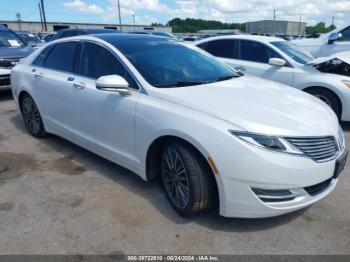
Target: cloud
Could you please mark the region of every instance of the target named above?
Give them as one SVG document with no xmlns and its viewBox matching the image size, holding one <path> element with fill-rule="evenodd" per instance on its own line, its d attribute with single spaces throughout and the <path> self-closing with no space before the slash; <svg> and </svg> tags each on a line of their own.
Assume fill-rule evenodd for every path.
<svg viewBox="0 0 350 262">
<path fill-rule="evenodd" d="M 71 2 L 66 2 L 62 4 L 67 8 L 73 9 L 77 11 L 78 12 L 85 13 L 89 13 L 100 14 L 104 13 L 104 10 L 100 7 L 94 4 L 89 5 L 84 2 L 85 1 L 79 0 L 75 0 Z"/>
<path fill-rule="evenodd" d="M 218 20 L 224 22 L 242 22 L 267 19 L 273 19 L 273 10 L 276 9 L 276 15 L 278 20 L 286 20 L 299 21 L 300 16 L 302 16 L 302 21 L 312 24 L 322 21 L 330 24 L 334 15 L 337 26 L 349 23 L 350 11 L 350 0 L 249 0 L 168 0 L 167 3 L 172 2 L 168 6 L 164 0 L 120 0 L 122 17 L 130 17 L 134 14 L 139 15 L 139 21 L 147 22 L 160 20 L 156 17 L 162 17 L 164 23 L 175 17 L 186 18 L 197 18 Z M 104 9 L 94 4 L 88 5 L 85 0 L 75 0 L 70 2 L 64 3 L 64 6 L 81 12 L 101 14 L 101 19 L 106 20 L 115 19 L 117 16 L 117 0 L 106 0 L 106 5 Z"/>
</svg>

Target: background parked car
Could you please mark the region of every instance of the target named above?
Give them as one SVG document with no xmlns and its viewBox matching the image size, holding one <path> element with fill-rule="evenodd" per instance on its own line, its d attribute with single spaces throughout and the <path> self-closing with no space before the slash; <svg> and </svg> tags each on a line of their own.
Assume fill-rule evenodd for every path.
<svg viewBox="0 0 350 262">
<path fill-rule="evenodd" d="M 10 87 L 10 73 L 12 68 L 18 63 L 20 59 L 26 57 L 33 52 L 33 48 L 22 40 L 17 34 L 5 27 L 0 25 L 0 89 L 6 89 Z"/>
<path fill-rule="evenodd" d="M 282 83 L 305 91 L 319 98 L 331 107 L 341 120 L 350 121 L 350 53 L 346 54 L 339 54 L 335 57 L 320 60 L 316 60 L 309 52 L 294 44 L 281 38 L 258 36 L 240 35 L 238 36 L 225 36 L 202 40 L 196 43 L 196 45 L 217 57 L 239 71 L 243 71 L 249 74 Z"/>
<path fill-rule="evenodd" d="M 55 32 L 53 33 L 48 34 L 44 36 L 43 35 L 43 39 L 46 43 L 51 41 L 55 36 L 57 33 Z"/>
<path fill-rule="evenodd" d="M 317 38 L 294 40 L 293 43 L 297 44 L 310 52 L 316 57 L 323 57 L 332 55 L 339 52 L 350 51 L 350 25 L 345 26 L 338 29 L 337 28 L 330 32 L 326 34 L 321 35 Z"/>
<path fill-rule="evenodd" d="M 118 33 L 119 31 L 112 29 L 61 29 L 63 30 L 59 30 L 56 35 L 52 37 L 49 41 L 53 41 L 59 39 L 67 37 L 71 37 L 81 35 L 97 34 L 112 33 Z"/>
<path fill-rule="evenodd" d="M 178 38 L 174 35 L 170 33 L 161 31 L 148 30 L 145 30 L 141 31 L 129 31 L 126 33 L 137 34 L 146 34 L 151 35 L 160 36 L 164 37 L 178 40 Z"/>
<path fill-rule="evenodd" d="M 18 36 L 25 42 L 29 45 L 33 47 L 34 48 L 40 47 L 43 43 L 43 41 L 36 35 L 28 31 L 15 31 Z"/>
</svg>

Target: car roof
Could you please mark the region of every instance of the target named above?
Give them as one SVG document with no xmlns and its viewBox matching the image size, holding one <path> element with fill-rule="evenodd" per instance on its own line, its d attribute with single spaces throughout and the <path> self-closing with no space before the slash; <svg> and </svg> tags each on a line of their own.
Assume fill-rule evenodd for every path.
<svg viewBox="0 0 350 262">
<path fill-rule="evenodd" d="M 257 35 L 226 35 L 224 36 L 220 36 L 207 38 L 203 40 L 197 41 L 200 42 L 207 42 L 216 39 L 216 40 L 225 39 L 237 39 L 250 40 L 262 42 L 267 43 L 275 42 L 280 41 L 287 41 L 283 39 L 278 37 L 261 36 Z"/>
<path fill-rule="evenodd" d="M 34 34 L 28 31 L 22 31 L 24 30 L 20 31 L 22 30 L 18 31 L 14 31 L 18 34 Z"/>
<path fill-rule="evenodd" d="M 5 26 L 1 25 L 0 26 L 0 30 L 3 31 L 10 31 L 10 29 Z"/>
<path fill-rule="evenodd" d="M 105 41 L 109 42 L 120 41 L 138 40 L 142 41 L 153 40 L 165 41 L 170 39 L 159 36 L 156 36 L 148 34 L 140 34 L 120 33 L 110 33 L 108 34 L 100 34 L 92 35 L 93 37 L 98 38 Z"/>
</svg>

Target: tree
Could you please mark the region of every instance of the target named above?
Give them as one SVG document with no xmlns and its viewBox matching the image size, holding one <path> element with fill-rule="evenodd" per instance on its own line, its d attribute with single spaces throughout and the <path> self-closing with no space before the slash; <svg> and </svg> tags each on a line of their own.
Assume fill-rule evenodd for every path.
<svg viewBox="0 0 350 262">
<path fill-rule="evenodd" d="M 326 24 L 324 22 L 320 22 L 314 26 L 307 26 L 306 29 L 306 34 L 311 35 L 315 35 L 320 34 L 327 33 L 335 29 L 335 26 L 333 25 L 328 26 L 330 27 L 326 27 Z"/>
<path fill-rule="evenodd" d="M 210 20 L 196 19 L 186 18 L 188 19 L 174 18 L 167 23 L 167 26 L 169 26 L 173 27 L 173 32 L 178 33 L 195 33 L 201 30 L 230 29 L 238 29 L 242 31 L 245 31 L 245 23 L 241 24 L 237 23 L 223 23 L 219 21 Z"/>
</svg>

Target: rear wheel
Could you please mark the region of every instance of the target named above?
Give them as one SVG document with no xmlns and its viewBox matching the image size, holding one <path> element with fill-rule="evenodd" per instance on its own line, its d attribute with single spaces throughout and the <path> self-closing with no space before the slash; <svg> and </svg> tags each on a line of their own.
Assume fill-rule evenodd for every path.
<svg viewBox="0 0 350 262">
<path fill-rule="evenodd" d="M 46 134 L 42 120 L 40 113 L 32 97 L 27 94 L 26 94 L 22 97 L 20 107 L 23 119 L 27 128 L 31 135 L 32 135 L 39 138 L 45 136 Z"/>
<path fill-rule="evenodd" d="M 161 175 L 164 188 L 168 198 L 173 207 L 180 215 L 187 216 L 192 216 L 209 209 L 212 205 L 213 193 L 211 180 L 209 179 L 211 174 L 198 153 L 189 146 L 178 142 L 166 144 L 163 150 L 161 160 Z"/>
<path fill-rule="evenodd" d="M 322 101 L 330 107 L 335 113 L 338 117 L 340 120 L 341 114 L 341 106 L 339 101 L 336 95 L 332 93 L 332 92 L 322 88 L 313 88 L 313 89 L 306 91 L 310 94 L 316 97 Z"/>
</svg>

